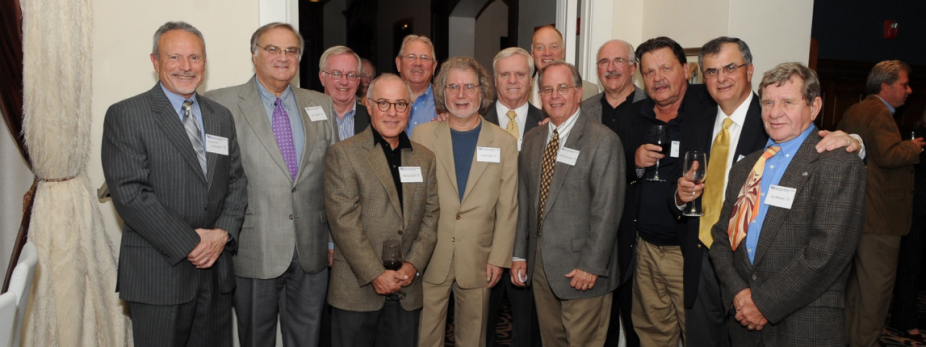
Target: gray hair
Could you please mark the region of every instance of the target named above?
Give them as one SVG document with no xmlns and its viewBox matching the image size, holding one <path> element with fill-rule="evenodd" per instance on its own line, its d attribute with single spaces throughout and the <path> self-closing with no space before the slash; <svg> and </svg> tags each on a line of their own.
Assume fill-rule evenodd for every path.
<svg viewBox="0 0 926 347">
<path fill-rule="evenodd" d="M 362 63 L 365 62 L 371 64 L 369 65 L 373 67 L 373 70 L 371 74 L 368 74 L 369 77 L 373 77 L 375 76 L 376 66 L 369 60 L 365 58 L 361 58 L 361 73 L 367 73 L 363 71 L 362 70 Z"/>
<path fill-rule="evenodd" d="M 874 66 L 867 77 L 866 86 L 866 92 L 869 94 L 879 94 L 881 91 L 881 84 L 885 83 L 889 85 L 895 83 L 899 77 L 901 70 L 906 71 L 909 76 L 912 72 L 911 66 L 899 60 L 889 60 L 880 62 Z"/>
<path fill-rule="evenodd" d="M 266 32 L 278 28 L 285 28 L 292 32 L 297 38 L 300 54 L 298 58 L 301 60 L 301 56 L 304 51 L 304 38 L 292 25 L 280 22 L 273 22 L 260 27 L 252 34 L 250 42 L 250 51 L 254 56 L 257 52 L 259 38 Z"/>
<path fill-rule="evenodd" d="M 634 48 L 631 44 L 623 40 L 617 39 L 613 39 L 602 44 L 598 51 L 598 55 L 600 55 L 601 49 L 606 45 L 610 43 L 621 43 L 625 45 L 629 53 L 628 55 L 628 59 L 631 64 L 637 64 Z"/>
<path fill-rule="evenodd" d="M 430 39 L 424 36 L 414 35 L 407 35 L 403 40 L 401 44 L 400 52 L 399 53 L 399 57 L 405 56 L 405 50 L 406 46 L 410 41 L 415 40 L 421 41 L 429 47 L 431 59 L 436 63 L 436 55 L 433 43 Z"/>
<path fill-rule="evenodd" d="M 698 56 L 698 62 L 701 67 L 704 68 L 703 59 L 704 55 L 713 56 L 719 55 L 724 44 L 729 43 L 733 43 L 737 45 L 738 49 L 742 56 L 745 64 L 748 65 L 752 64 L 752 60 L 753 58 L 749 46 L 742 40 L 738 38 L 733 38 L 725 36 L 721 36 L 710 41 L 703 45 Z"/>
<path fill-rule="evenodd" d="M 793 82 L 792 78 L 795 76 L 799 77 L 803 80 L 802 95 L 807 105 L 811 105 L 817 97 L 821 97 L 821 86 L 817 75 L 814 71 L 800 63 L 796 62 L 786 62 L 778 65 L 765 73 L 759 87 L 758 94 L 761 99 L 765 88 L 771 85 L 780 86 L 789 81 Z"/>
<path fill-rule="evenodd" d="M 482 115 L 493 102 L 495 92 L 492 78 L 480 64 L 474 59 L 470 57 L 457 56 L 449 59 L 443 63 L 440 71 L 434 82 L 434 100 L 436 109 L 440 111 L 447 111 L 445 86 L 451 70 L 454 69 L 466 71 L 473 71 L 477 76 L 479 85 L 481 100 L 478 112 Z"/>
<path fill-rule="evenodd" d="M 375 85 L 378 81 L 386 79 L 396 79 L 400 81 L 404 86 L 409 96 L 409 100 L 413 94 L 412 94 L 410 86 L 402 79 L 398 76 L 394 74 L 390 73 L 384 73 L 376 78 L 372 80 L 369 86 L 366 97 L 368 101 L 373 101 L 373 93 Z M 410 99 L 409 102 L 413 102 Z"/>
<path fill-rule="evenodd" d="M 528 63 L 529 67 L 529 75 L 533 75 L 535 68 L 533 59 L 529 52 L 522 48 L 518 47 L 510 47 L 500 51 L 493 59 L 493 74 L 497 75 L 497 65 L 498 61 L 502 60 L 517 54 L 524 56 Z"/>
<path fill-rule="evenodd" d="M 173 30 L 182 30 L 195 35 L 201 40 L 203 47 L 203 54 L 205 58 L 205 41 L 201 32 L 190 24 L 182 21 L 175 21 L 171 22 L 168 22 L 161 26 L 155 33 L 153 37 L 153 44 L 152 53 L 155 57 L 159 57 L 159 40 L 163 33 Z"/>
<path fill-rule="evenodd" d="M 321 56 L 319 66 L 319 70 L 326 70 L 327 61 L 330 57 L 339 55 L 344 54 L 348 54 L 354 57 L 357 62 L 357 72 L 358 76 L 361 72 L 362 68 L 360 57 L 351 49 L 345 46 L 338 45 L 328 48 Z"/>
<path fill-rule="evenodd" d="M 552 67 L 557 66 L 566 66 L 571 72 L 573 77 L 573 81 L 576 87 L 582 87 L 582 79 L 580 74 L 577 68 L 573 65 L 562 60 L 558 60 L 549 64 L 538 72 L 538 88 L 542 88 L 543 82 L 543 76 L 546 70 Z"/>
</svg>

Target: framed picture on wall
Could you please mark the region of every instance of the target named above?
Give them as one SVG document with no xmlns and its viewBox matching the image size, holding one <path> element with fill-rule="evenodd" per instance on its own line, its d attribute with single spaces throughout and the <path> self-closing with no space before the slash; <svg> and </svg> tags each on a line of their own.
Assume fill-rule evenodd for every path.
<svg viewBox="0 0 926 347">
<path fill-rule="evenodd" d="M 700 53 L 701 49 L 699 48 L 685 48 L 684 50 L 687 60 L 689 64 L 689 74 L 688 79 L 691 84 L 704 84 L 701 68 L 698 62 L 698 57 Z"/>
</svg>

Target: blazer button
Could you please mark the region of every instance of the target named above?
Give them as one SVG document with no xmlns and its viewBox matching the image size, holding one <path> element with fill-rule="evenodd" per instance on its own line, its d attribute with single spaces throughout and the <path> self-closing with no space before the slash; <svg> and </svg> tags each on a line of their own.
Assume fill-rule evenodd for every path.
<svg viewBox="0 0 926 347">
<path fill-rule="evenodd" d="M 297 190 L 298 189 L 294 187 L 292 190 L 292 192 L 296 192 Z"/>
<path fill-rule="evenodd" d="M 752 279 L 755 280 L 757 279 L 757 276 L 754 274 L 753 273 Z"/>
<path fill-rule="evenodd" d="M 455 242 L 455 237 L 452 237 L 451 240 L 451 242 Z"/>
<path fill-rule="evenodd" d="M 293 214 L 290 214 L 289 217 L 290 220 L 293 220 L 294 218 Z"/>
<path fill-rule="evenodd" d="M 398 235 L 402 235 L 403 233 L 403 231 L 402 230 L 398 230 Z"/>
<path fill-rule="evenodd" d="M 701 248 L 701 245 L 699 244 L 696 246 L 699 248 Z"/>
<path fill-rule="evenodd" d="M 204 205 L 203 207 L 204 211 L 207 211 L 207 205 Z"/>
<path fill-rule="evenodd" d="M 460 220 L 461 218 L 461 217 L 458 213 L 456 216 L 456 220 Z"/>
</svg>

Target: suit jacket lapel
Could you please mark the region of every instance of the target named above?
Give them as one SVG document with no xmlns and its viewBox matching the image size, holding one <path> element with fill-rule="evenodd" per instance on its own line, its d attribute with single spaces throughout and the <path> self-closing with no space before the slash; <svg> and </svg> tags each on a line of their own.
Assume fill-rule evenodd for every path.
<svg viewBox="0 0 926 347">
<path fill-rule="evenodd" d="M 238 106 L 247 122 L 257 135 L 258 139 L 267 151 L 270 157 L 278 166 L 278 167 L 286 176 L 291 178 L 289 170 L 283 158 L 269 119 L 266 111 L 263 105 L 255 83 L 258 83 L 255 78 L 250 79 L 248 88 L 244 88 L 239 94 Z"/>
<path fill-rule="evenodd" d="M 554 175 L 549 188 L 548 195 L 544 209 L 546 211 L 550 211 L 552 205 L 560 191 L 559 187 L 563 184 L 566 176 L 572 165 L 556 162 L 555 166 Z M 574 149 L 579 149 L 581 146 L 581 140 L 586 124 L 588 121 L 585 115 L 580 113 L 577 117 L 576 121 L 569 133 L 568 137 L 563 147 Z"/>
<path fill-rule="evenodd" d="M 740 155 L 745 156 L 750 154 L 755 151 L 760 149 L 764 146 L 768 139 L 761 118 L 761 107 L 758 96 L 753 93 L 751 102 L 745 118 L 743 129 L 740 133 L 740 137 L 734 155 L 734 164 Z"/>
<path fill-rule="evenodd" d="M 363 135 L 369 138 L 364 144 L 364 147 L 367 151 L 366 158 L 372 171 L 377 177 L 386 190 L 389 199 L 398 214 L 402 215 L 402 210 L 395 187 L 390 168 L 381 148 L 373 142 L 372 131 L 368 131 L 368 135 L 366 131 Z M 404 165 L 404 157 L 403 159 L 403 167 Z"/>
<path fill-rule="evenodd" d="M 313 100 L 309 98 L 307 94 L 296 94 L 294 89 L 299 114 L 302 121 L 304 134 L 304 144 L 296 178 L 297 182 L 302 175 L 309 163 L 309 159 L 316 146 L 316 142 L 321 141 L 325 141 L 324 136 L 324 129 L 319 129 L 325 123 L 317 123 L 310 120 L 305 110 L 308 107 L 321 106 Z M 328 118 L 328 122 L 336 122 L 337 114 L 333 115 L 326 115 Z M 288 168 L 286 173 L 289 174 Z"/>
<path fill-rule="evenodd" d="M 215 110 L 208 104 L 200 102 L 200 108 L 202 115 L 204 126 L 204 134 L 219 134 L 219 124 L 216 118 Z M 209 153 L 207 150 L 206 154 L 207 164 L 207 177 L 208 175 L 207 183 L 211 187 L 218 159 L 221 154 Z M 206 140 L 204 137 L 204 145 Z M 202 100 L 200 95 L 200 100 Z"/>
<path fill-rule="evenodd" d="M 489 163 L 476 160 L 476 154 L 472 159 L 472 163 L 464 193 L 461 203 L 467 198 L 473 189 L 476 183 L 487 168 Z M 478 137 L 476 147 L 477 145 L 476 153 L 478 153 L 478 147 L 490 147 L 494 142 L 494 135 L 490 129 L 489 130 L 485 124 L 483 124 Z M 480 120 L 484 122 L 486 120 L 482 119 Z"/>
<path fill-rule="evenodd" d="M 435 138 L 433 151 L 434 151 L 436 157 L 442 158 L 442 160 L 438 160 L 443 167 L 453 185 L 454 193 L 459 197 L 455 167 L 450 130 L 449 127 L 448 122 L 441 122 L 435 127 L 434 134 Z M 403 154 L 403 165 L 405 165 L 405 158 Z"/>
<path fill-rule="evenodd" d="M 174 110 L 159 84 L 156 84 L 154 88 L 149 91 L 152 102 L 152 113 L 161 119 L 156 122 L 161 129 L 167 139 L 174 144 L 180 154 L 195 171 L 201 174 L 197 175 L 202 179 L 204 183 L 209 183 L 203 173 L 190 139 L 187 134 L 178 112 Z"/>
<path fill-rule="evenodd" d="M 362 132 L 370 125 L 370 117 L 368 113 L 365 105 L 360 105 L 358 104 L 356 112 L 354 116 L 354 135 L 360 134 Z M 341 141 L 346 140 L 344 139 L 340 139 Z"/>
<path fill-rule="evenodd" d="M 412 183 L 406 184 L 402 183 L 403 195 L 403 206 L 407 207 L 411 209 L 414 201 L 415 201 L 415 196 L 417 189 L 425 183 Z M 416 156 L 412 149 L 401 149 L 402 166 L 415 167 L 421 167 L 419 160 L 418 156 Z M 404 227 L 407 228 L 410 223 L 410 219 L 413 213 L 403 214 Z M 426 179 L 425 169 L 421 168 L 421 172 L 423 180 Z M 403 211 L 400 208 L 399 211 Z"/>
<path fill-rule="evenodd" d="M 485 114 L 484 119 L 494 124 L 499 125 L 500 123 L 497 112 L 496 108 L 499 101 L 494 101 L 489 107 Z"/>
<path fill-rule="evenodd" d="M 819 155 L 814 146 L 821 140 L 816 134 L 812 133 L 802 144 L 792 159 L 778 185 L 796 189 L 795 198 L 800 195 L 803 186 L 810 177 L 809 173 L 812 169 L 812 163 L 818 159 Z M 756 250 L 756 254 L 753 264 L 758 264 L 782 227 L 781 225 L 787 217 L 789 210 L 787 209 L 770 206 L 766 213 L 765 220 L 762 227 Z"/>
</svg>

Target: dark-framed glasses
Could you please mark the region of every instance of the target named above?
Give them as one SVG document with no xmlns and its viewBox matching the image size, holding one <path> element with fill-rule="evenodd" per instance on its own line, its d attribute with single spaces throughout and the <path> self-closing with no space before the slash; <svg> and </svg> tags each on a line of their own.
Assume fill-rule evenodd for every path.
<svg viewBox="0 0 926 347">
<path fill-rule="evenodd" d="M 255 45 L 272 55 L 277 55 L 284 54 L 291 55 L 297 57 L 301 57 L 301 50 L 296 47 L 292 47 L 284 49 L 276 46 L 270 45 L 265 46 Z"/>
<path fill-rule="evenodd" d="M 456 93 L 462 90 L 467 94 L 472 94 L 482 85 L 476 84 L 468 83 L 466 84 L 448 84 L 444 86 L 446 90 L 451 93 Z"/>
<path fill-rule="evenodd" d="M 323 70 L 322 72 L 328 74 L 332 79 L 336 80 L 340 80 L 343 78 L 341 77 L 346 77 L 348 81 L 356 81 L 361 76 L 355 73 L 351 72 L 347 73 L 343 73 L 339 71 L 327 71 Z"/>
<path fill-rule="evenodd" d="M 404 100 L 400 100 L 396 102 L 390 102 L 384 99 L 372 101 L 378 108 L 381 112 L 387 112 L 393 105 L 397 112 L 402 112 L 406 111 L 409 107 L 409 103 Z"/>
<path fill-rule="evenodd" d="M 555 88 L 550 87 L 546 87 L 541 89 L 541 94 L 544 96 L 549 96 L 553 95 L 554 88 L 558 93 L 560 95 L 565 95 L 567 94 L 569 89 L 572 88 L 576 88 L 576 86 L 572 85 L 573 86 L 562 84 Z"/>
<path fill-rule="evenodd" d="M 731 63 L 718 69 L 714 68 L 708 68 L 703 71 L 705 78 L 713 78 L 718 76 L 721 70 L 727 74 L 731 74 L 735 72 L 739 68 L 746 66 L 747 64 L 736 65 L 735 63 Z"/>
</svg>

